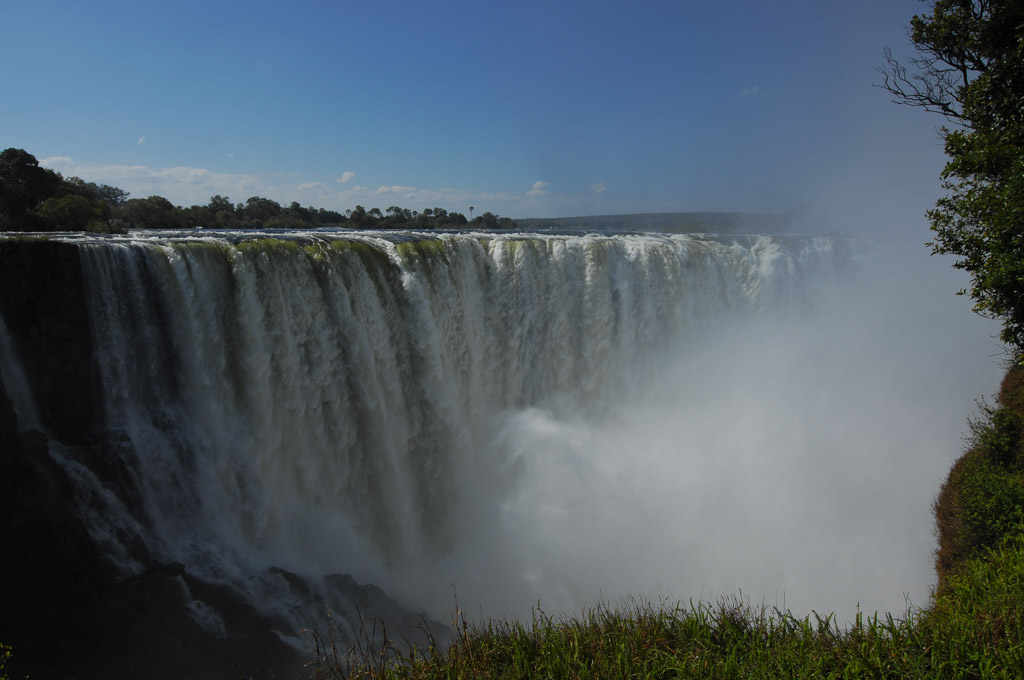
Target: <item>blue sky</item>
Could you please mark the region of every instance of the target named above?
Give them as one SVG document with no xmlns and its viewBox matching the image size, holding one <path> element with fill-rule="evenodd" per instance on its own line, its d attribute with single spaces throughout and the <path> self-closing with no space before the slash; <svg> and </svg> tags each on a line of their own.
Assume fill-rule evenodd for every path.
<svg viewBox="0 0 1024 680">
<path fill-rule="evenodd" d="M 46 165 L 67 174 L 122 187 L 136 197 L 160 193 L 180 205 L 204 203 L 215 193 L 239 202 L 253 195 L 342 210 L 356 206 L 487 210 L 514 217 L 701 210 L 780 211 L 807 204 L 840 229 L 867 222 L 898 224 L 928 238 L 922 214 L 937 198 L 943 159 L 937 118 L 892 103 L 874 84 L 884 45 L 908 55 L 905 24 L 925 6 L 915 0 L 834 0 L 625 2 L 308 2 L 35 2 L 4 3 L 0 83 L 0 146 L 24 148 Z"/>
</svg>

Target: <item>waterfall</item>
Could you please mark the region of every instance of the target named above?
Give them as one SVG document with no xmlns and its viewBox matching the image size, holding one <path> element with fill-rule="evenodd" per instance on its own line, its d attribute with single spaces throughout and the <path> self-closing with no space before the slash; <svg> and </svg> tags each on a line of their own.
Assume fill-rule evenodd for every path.
<svg viewBox="0 0 1024 680">
<path fill-rule="evenodd" d="M 275 589 L 267 570 L 280 569 L 314 580 L 333 573 L 380 585 L 413 607 L 437 603 L 437 593 L 420 598 L 425 573 L 446 598 L 445 570 L 457 560 L 463 573 L 486 579 L 486 567 L 466 560 L 474 540 L 501 541 L 502 526 L 515 516 L 524 463 L 520 432 L 547 418 L 574 428 L 613 419 L 616 406 L 644 394 L 671 354 L 700 341 L 716 323 L 785 311 L 798 314 L 816 304 L 815 288 L 838 277 L 857 260 L 851 241 L 828 237 L 446 233 L 138 234 L 119 237 L 69 239 L 79 250 L 96 373 L 101 395 L 99 429 L 119 444 L 108 451 L 124 474 L 106 478 L 70 446 L 53 449 L 90 499 L 88 525 L 127 576 L 155 561 L 181 564 L 196 577 L 228 585 L 256 601 Z M 295 625 L 303 604 L 278 600 Z M 538 576 L 526 567 L 515 577 L 528 583 Z"/>
</svg>

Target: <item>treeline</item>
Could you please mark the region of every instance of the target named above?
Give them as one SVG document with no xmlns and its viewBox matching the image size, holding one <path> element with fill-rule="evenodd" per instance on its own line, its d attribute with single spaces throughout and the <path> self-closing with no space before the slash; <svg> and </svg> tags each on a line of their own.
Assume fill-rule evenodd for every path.
<svg viewBox="0 0 1024 680">
<path fill-rule="evenodd" d="M 65 179 L 58 173 L 39 166 L 36 158 L 22 149 L 9 148 L 0 153 L 0 229 L 21 231 L 44 230 L 76 230 L 109 231 L 115 218 L 115 210 L 123 208 L 127 201 L 128 193 L 115 187 L 86 182 L 76 177 Z"/>
<path fill-rule="evenodd" d="M 129 198 L 129 193 L 119 188 L 85 181 L 77 177 L 64 178 L 60 173 L 39 166 L 37 159 L 22 149 L 9 148 L 0 153 L 0 231 L 59 231 L 124 232 L 130 229 L 178 229 L 198 227 L 232 229 L 312 229 L 326 227 L 378 229 L 511 229 L 517 226 L 514 220 L 487 212 L 469 221 L 464 214 L 435 207 L 417 211 L 390 205 L 385 211 L 358 206 L 345 212 L 302 206 L 296 201 L 285 207 L 271 199 L 255 196 L 234 205 L 227 196 L 214 195 L 206 205 L 176 206 L 164 197 Z"/>
</svg>

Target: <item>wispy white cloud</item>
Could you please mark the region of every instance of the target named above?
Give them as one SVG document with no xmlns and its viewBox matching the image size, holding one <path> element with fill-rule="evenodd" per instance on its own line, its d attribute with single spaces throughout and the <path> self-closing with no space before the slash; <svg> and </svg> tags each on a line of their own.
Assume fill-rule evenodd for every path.
<svg viewBox="0 0 1024 680">
<path fill-rule="evenodd" d="M 415 187 L 402 186 L 398 185 L 386 186 L 381 186 L 377 187 L 376 194 L 380 195 L 385 194 L 398 194 L 407 195 L 416 193 L 418 191 Z"/>
<path fill-rule="evenodd" d="M 766 97 L 767 93 L 758 86 L 754 84 L 753 86 L 746 88 L 740 92 L 740 96 L 761 97 Z"/>
<path fill-rule="evenodd" d="M 352 180 L 356 176 L 356 172 L 347 171 L 340 175 L 342 176 L 335 181 L 338 183 L 346 183 Z"/>
<path fill-rule="evenodd" d="M 545 195 L 548 193 L 547 188 L 550 183 L 542 181 L 538 181 L 533 184 L 531 189 L 526 195 L 532 198 L 537 198 Z"/>
<path fill-rule="evenodd" d="M 146 140 L 146 136 L 140 136 L 137 141 L 137 145 L 142 145 Z"/>
<path fill-rule="evenodd" d="M 604 193 L 607 189 L 606 183 L 599 182 L 592 185 L 589 189 L 592 193 L 599 194 Z"/>
</svg>

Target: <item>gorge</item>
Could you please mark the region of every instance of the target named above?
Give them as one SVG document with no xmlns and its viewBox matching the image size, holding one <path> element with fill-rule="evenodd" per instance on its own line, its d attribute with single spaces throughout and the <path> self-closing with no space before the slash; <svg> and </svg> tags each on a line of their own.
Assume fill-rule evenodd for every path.
<svg viewBox="0 0 1024 680">
<path fill-rule="evenodd" d="M 982 325 L 937 335 L 949 307 L 915 298 L 915 266 L 876 244 L 839 236 L 368 232 L 224 232 L 180 231 L 104 236 L 64 235 L 0 237 L 0 435 L 4 440 L 5 555 L 4 600 L 12 603 L 0 633 L 40 665 L 54 646 L 68 645 L 79 676 L 158 677 L 142 661 L 158 653 L 174 659 L 167 676 L 221 677 L 232 665 L 254 663 L 284 678 L 298 673 L 309 643 L 299 631 L 331 619 L 340 638 L 354 635 L 369 616 L 421 645 L 427 633 L 445 639 L 445 614 L 455 601 L 473 614 L 528 616 L 532 605 L 563 611 L 622 595 L 703 599 L 742 591 L 782 606 L 852 609 L 899 606 L 902 592 L 926 598 L 929 573 L 928 497 L 954 454 L 966 407 L 943 388 L 968 381 L 967 399 L 995 384 L 998 371 L 955 366 L 961 343 L 981 343 Z"/>
</svg>

